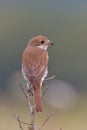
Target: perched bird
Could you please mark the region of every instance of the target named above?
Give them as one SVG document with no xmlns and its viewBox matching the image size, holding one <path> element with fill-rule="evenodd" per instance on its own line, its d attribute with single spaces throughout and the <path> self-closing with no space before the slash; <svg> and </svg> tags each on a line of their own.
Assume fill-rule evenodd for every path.
<svg viewBox="0 0 87 130">
<path fill-rule="evenodd" d="M 41 89 L 42 83 L 46 76 L 47 76 L 48 72 L 48 55 L 47 48 L 51 45 L 53 45 L 53 42 L 50 41 L 45 37 L 41 35 L 40 35 L 33 37 L 28 43 L 28 44 L 23 53 L 22 62 L 22 72 L 25 80 L 26 80 L 32 85 L 33 93 L 35 101 L 35 108 L 36 112 L 42 112 L 42 104 Z"/>
</svg>

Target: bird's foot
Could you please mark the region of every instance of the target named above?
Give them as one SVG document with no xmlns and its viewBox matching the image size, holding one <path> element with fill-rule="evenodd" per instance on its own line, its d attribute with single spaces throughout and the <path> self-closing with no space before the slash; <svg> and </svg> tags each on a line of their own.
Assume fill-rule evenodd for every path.
<svg viewBox="0 0 87 130">
<path fill-rule="evenodd" d="M 34 89 L 30 88 L 27 90 L 27 94 L 29 94 L 29 96 L 33 96 L 33 90 Z"/>
</svg>

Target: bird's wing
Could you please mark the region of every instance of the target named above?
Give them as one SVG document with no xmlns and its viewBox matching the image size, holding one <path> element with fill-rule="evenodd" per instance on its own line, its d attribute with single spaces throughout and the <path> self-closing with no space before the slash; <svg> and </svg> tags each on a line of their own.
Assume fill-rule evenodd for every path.
<svg viewBox="0 0 87 130">
<path fill-rule="evenodd" d="M 35 51 L 33 51 L 28 52 L 27 50 L 27 54 L 28 55 L 24 56 L 23 60 L 23 64 L 24 72 L 28 80 L 30 81 L 31 79 L 37 81 L 42 79 L 44 75 L 45 71 L 47 67 L 48 61 L 48 55 L 47 51 L 40 51 L 40 53 L 38 53 L 36 52 L 40 50 L 33 50 Z"/>
</svg>

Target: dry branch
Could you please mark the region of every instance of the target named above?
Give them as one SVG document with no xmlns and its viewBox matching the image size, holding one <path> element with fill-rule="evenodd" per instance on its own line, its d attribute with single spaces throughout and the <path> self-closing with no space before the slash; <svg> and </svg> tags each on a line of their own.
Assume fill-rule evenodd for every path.
<svg viewBox="0 0 87 130">
<path fill-rule="evenodd" d="M 56 109 L 52 111 L 44 121 L 38 130 L 40 130 L 44 127 L 47 122 L 53 115 L 58 109 Z"/>
<path fill-rule="evenodd" d="M 45 81 L 50 80 L 55 78 L 55 75 L 52 76 L 47 78 L 46 77 Z"/>
<path fill-rule="evenodd" d="M 28 123 L 23 121 L 20 119 L 21 124 L 24 124 L 30 126 L 28 125 L 32 125 Z M 18 122 L 18 118 L 20 116 L 13 113 L 12 114 L 16 119 Z"/>
<path fill-rule="evenodd" d="M 26 93 L 25 90 L 24 90 L 22 85 L 19 79 L 19 74 L 17 72 L 17 81 L 18 85 L 21 89 L 26 99 L 28 105 L 29 113 L 30 111 L 31 121 L 31 127 L 28 127 L 32 129 L 30 130 L 35 130 L 35 109 L 31 104 L 29 93 Z"/>
<path fill-rule="evenodd" d="M 18 85 L 21 89 L 25 97 L 27 98 L 27 95 L 19 79 L 19 73 L 17 71 L 17 83 Z"/>
<path fill-rule="evenodd" d="M 19 79 L 19 73 L 17 73 L 17 83 L 18 85 L 21 89 L 26 99 L 28 106 L 28 107 L 30 114 L 29 116 L 31 116 L 31 123 L 27 123 L 23 121 L 21 121 L 20 116 L 18 116 L 14 114 L 13 114 L 17 121 L 18 121 L 20 129 L 23 130 L 25 129 L 22 127 L 22 124 L 28 125 L 28 129 L 31 130 L 36 130 L 35 127 L 35 106 L 31 104 L 30 96 L 28 90 L 26 93 Z M 45 126 L 47 122 L 53 115 L 57 110 L 56 108 L 55 110 L 51 112 L 48 116 L 43 122 L 38 130 L 40 130 Z M 42 95 L 42 99 L 43 98 L 48 88 L 45 84 L 45 89 Z M 44 80 L 50 80 L 56 77 L 55 76 L 55 75 L 52 76 Z"/>
<path fill-rule="evenodd" d="M 22 130 L 24 130 L 23 126 L 22 128 L 22 123 L 26 123 L 24 122 L 22 122 L 19 115 L 12 114 L 16 119 L 17 120 L 19 124 L 19 128 Z"/>
</svg>

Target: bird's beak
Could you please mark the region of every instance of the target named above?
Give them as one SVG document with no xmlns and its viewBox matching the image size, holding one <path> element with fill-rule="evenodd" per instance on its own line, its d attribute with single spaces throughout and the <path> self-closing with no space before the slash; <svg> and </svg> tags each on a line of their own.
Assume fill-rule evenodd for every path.
<svg viewBox="0 0 87 130">
<path fill-rule="evenodd" d="M 55 44 L 53 42 L 48 40 L 47 44 L 48 46 L 53 45 Z"/>
</svg>

